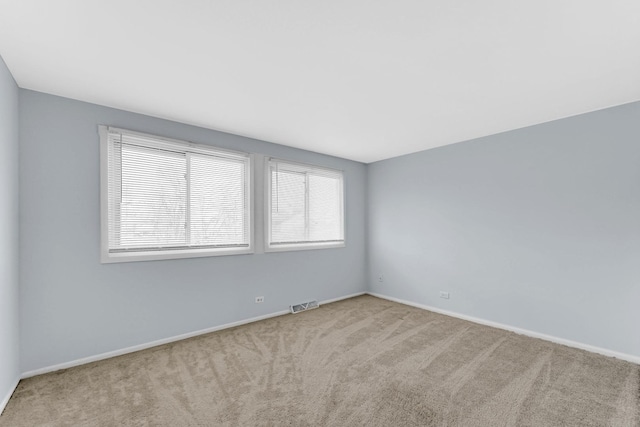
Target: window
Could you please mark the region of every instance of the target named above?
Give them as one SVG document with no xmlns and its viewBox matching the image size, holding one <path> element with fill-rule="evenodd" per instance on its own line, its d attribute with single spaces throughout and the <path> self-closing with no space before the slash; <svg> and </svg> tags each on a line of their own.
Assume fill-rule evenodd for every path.
<svg viewBox="0 0 640 427">
<path fill-rule="evenodd" d="M 225 151 L 203 145 L 171 140 L 109 127 L 101 126 L 102 206 L 102 262 L 111 262 L 192 257 L 248 253 L 252 252 L 250 194 L 250 158 L 248 154 Z"/>
<path fill-rule="evenodd" d="M 317 167 L 297 164 L 270 158 L 267 162 L 267 212 L 266 219 L 267 249 L 272 251 L 281 250 L 325 248 L 344 246 L 344 213 L 343 190 L 343 172 Z"/>
</svg>

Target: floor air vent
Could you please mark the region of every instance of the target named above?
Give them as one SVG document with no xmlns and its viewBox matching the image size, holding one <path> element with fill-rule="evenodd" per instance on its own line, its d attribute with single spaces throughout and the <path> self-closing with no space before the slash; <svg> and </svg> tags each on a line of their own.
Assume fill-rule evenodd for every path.
<svg viewBox="0 0 640 427">
<path fill-rule="evenodd" d="M 291 313 L 296 313 L 316 308 L 320 307 L 317 301 L 314 300 L 307 302 L 290 306 Z"/>
</svg>

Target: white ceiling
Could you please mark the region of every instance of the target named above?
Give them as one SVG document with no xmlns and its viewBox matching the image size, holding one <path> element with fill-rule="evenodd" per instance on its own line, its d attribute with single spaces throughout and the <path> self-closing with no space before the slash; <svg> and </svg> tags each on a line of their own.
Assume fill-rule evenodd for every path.
<svg viewBox="0 0 640 427">
<path fill-rule="evenodd" d="M 370 162 L 630 102 L 640 100 L 640 1 L 636 0 L 313 0 L 100 0 L 0 0 L 0 52 L 20 87 L 160 117 L 364 162 Z"/>
</svg>

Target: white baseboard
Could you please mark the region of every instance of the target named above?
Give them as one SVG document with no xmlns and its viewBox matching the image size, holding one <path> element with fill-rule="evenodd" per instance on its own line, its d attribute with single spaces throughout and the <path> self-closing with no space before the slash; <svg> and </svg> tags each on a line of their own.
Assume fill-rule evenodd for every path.
<svg viewBox="0 0 640 427">
<path fill-rule="evenodd" d="M 366 292 L 362 291 L 364 292 L 360 292 L 347 295 L 327 300 L 321 301 L 319 303 L 320 305 L 327 304 L 343 300 L 352 298 L 366 294 Z"/>
<path fill-rule="evenodd" d="M 397 298 L 373 292 L 367 292 L 367 294 L 380 298 L 410 306 L 469 321 L 475 323 L 488 326 L 513 332 L 519 334 L 544 340 L 594 353 L 616 358 L 638 364 L 640 364 L 640 356 L 636 356 L 569 340 L 545 334 L 500 323 L 458 313 Z"/>
<path fill-rule="evenodd" d="M 110 358 L 174 342 L 217 331 L 235 327 L 291 313 L 289 310 L 282 310 L 273 313 L 229 323 L 200 330 L 158 340 L 125 348 L 95 355 L 25 372 L 21 376 L 23 379 L 85 364 Z M 318 302 L 320 305 L 327 304 L 345 299 L 351 298 L 365 294 L 365 291 Z"/>
<path fill-rule="evenodd" d="M 11 387 L 7 395 L 0 402 L 0 414 L 1 416 L 10 399 L 17 387 L 20 380 L 20 378 L 17 378 L 14 383 L 13 387 Z"/>
</svg>

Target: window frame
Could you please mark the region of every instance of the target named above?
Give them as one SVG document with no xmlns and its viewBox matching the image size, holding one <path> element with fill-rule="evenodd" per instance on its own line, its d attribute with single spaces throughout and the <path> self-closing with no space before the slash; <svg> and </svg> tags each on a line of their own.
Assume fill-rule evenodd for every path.
<svg viewBox="0 0 640 427">
<path fill-rule="evenodd" d="M 269 253 L 305 250 L 328 249 L 342 248 L 346 247 L 346 235 L 347 231 L 346 220 L 346 180 L 344 171 L 338 169 L 292 161 L 280 158 L 265 156 L 264 163 L 264 249 L 265 253 Z M 297 243 L 272 245 L 271 240 L 271 204 L 272 200 L 271 189 L 271 175 L 270 162 L 279 162 L 306 169 L 310 171 L 316 170 L 329 172 L 331 174 L 339 174 L 342 185 L 341 192 L 341 201 L 340 224 L 342 232 L 342 241 L 338 242 L 319 242 Z"/>
<path fill-rule="evenodd" d="M 114 263 L 176 259 L 253 254 L 255 250 L 254 217 L 254 155 L 249 153 L 225 149 L 206 144 L 175 139 L 99 124 L 98 129 L 100 144 L 100 189 L 101 233 L 101 263 Z M 108 153 L 110 132 L 122 133 L 130 135 L 153 139 L 160 147 L 164 144 L 168 146 L 182 145 L 194 152 L 200 152 L 206 154 L 217 153 L 248 158 L 245 174 L 247 189 L 247 218 L 249 222 L 247 229 L 248 233 L 248 247 L 234 248 L 207 248 L 185 249 L 151 250 L 153 251 L 138 250 L 129 252 L 109 252 L 109 168 Z"/>
</svg>

